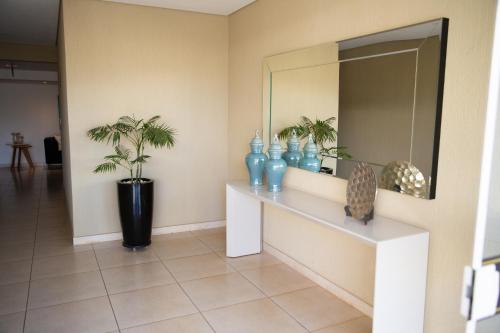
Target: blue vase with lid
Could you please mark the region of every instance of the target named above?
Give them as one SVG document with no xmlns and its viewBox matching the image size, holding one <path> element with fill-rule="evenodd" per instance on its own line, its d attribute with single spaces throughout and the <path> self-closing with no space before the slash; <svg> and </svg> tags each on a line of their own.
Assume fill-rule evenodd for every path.
<svg viewBox="0 0 500 333">
<path fill-rule="evenodd" d="M 259 135 L 259 131 L 256 129 L 255 136 L 250 143 L 251 153 L 247 154 L 245 160 L 246 164 L 249 174 L 250 181 L 250 185 L 254 186 L 258 186 L 263 185 L 263 181 L 264 165 L 268 158 L 263 152 L 264 145 L 262 140 Z"/>
<path fill-rule="evenodd" d="M 314 172 L 319 172 L 321 167 L 321 161 L 317 158 L 318 150 L 317 146 L 314 142 L 311 134 L 309 135 L 308 141 L 303 148 L 304 158 L 299 161 L 299 168 Z"/>
<path fill-rule="evenodd" d="M 288 166 L 293 167 L 298 167 L 299 165 L 299 161 L 303 158 L 303 154 L 299 151 L 300 146 L 300 142 L 298 138 L 297 137 L 295 129 L 292 131 L 292 135 L 289 138 L 287 142 L 287 146 L 288 148 L 287 152 L 284 153 L 282 157 L 286 162 Z"/>
<path fill-rule="evenodd" d="M 282 187 L 282 180 L 284 175 L 287 168 L 287 163 L 282 157 L 283 149 L 280 144 L 277 134 L 275 134 L 273 141 L 268 150 L 269 158 L 265 164 L 265 172 L 267 177 L 268 183 L 268 192 L 280 192 Z"/>
</svg>

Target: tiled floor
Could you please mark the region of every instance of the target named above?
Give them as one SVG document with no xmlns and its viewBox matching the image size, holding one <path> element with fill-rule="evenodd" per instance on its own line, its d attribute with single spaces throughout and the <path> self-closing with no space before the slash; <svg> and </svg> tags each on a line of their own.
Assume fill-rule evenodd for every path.
<svg viewBox="0 0 500 333">
<path fill-rule="evenodd" d="M 270 332 L 364 333 L 371 332 L 371 321 L 356 310 L 296 272 L 267 253 L 234 259 L 225 258 L 225 229 L 215 229 L 154 237 L 152 247 L 138 251 L 124 249 L 118 241 L 73 247 L 63 194 L 61 172 L 37 169 L 33 175 L 26 171 L 13 174 L 7 169 L 0 169 L 0 332 L 73 332 L 125 332 L 129 333 L 150 332 L 201 333 L 208 332 L 229 333 Z"/>
</svg>

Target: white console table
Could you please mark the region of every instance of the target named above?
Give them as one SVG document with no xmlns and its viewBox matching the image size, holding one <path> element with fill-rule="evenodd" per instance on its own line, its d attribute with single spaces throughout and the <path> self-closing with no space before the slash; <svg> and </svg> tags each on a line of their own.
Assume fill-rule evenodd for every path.
<svg viewBox="0 0 500 333">
<path fill-rule="evenodd" d="M 397 221 L 377 216 L 367 224 L 345 216 L 344 205 L 301 191 L 285 187 L 281 193 L 270 193 L 264 188 L 252 188 L 247 181 L 233 181 L 228 183 L 226 188 L 227 214 L 227 257 L 238 257 L 262 252 L 262 203 L 270 204 L 310 219 L 312 223 L 318 223 L 328 228 L 332 228 L 351 236 L 374 247 L 376 252 L 373 312 L 373 333 L 423 333 L 427 269 L 429 233 L 422 229 Z"/>
</svg>

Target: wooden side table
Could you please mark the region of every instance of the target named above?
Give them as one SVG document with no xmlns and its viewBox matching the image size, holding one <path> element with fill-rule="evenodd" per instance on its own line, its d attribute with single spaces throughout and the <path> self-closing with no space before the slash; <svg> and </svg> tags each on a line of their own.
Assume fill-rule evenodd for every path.
<svg viewBox="0 0 500 333">
<path fill-rule="evenodd" d="M 17 154 L 17 168 L 20 169 L 21 165 L 21 153 L 23 153 L 27 162 L 28 162 L 30 168 L 34 170 L 34 165 L 33 163 L 28 149 L 32 147 L 30 144 L 16 144 L 8 143 L 7 145 L 11 146 L 13 149 L 11 164 L 11 169 L 15 169 L 16 152 Z"/>
</svg>

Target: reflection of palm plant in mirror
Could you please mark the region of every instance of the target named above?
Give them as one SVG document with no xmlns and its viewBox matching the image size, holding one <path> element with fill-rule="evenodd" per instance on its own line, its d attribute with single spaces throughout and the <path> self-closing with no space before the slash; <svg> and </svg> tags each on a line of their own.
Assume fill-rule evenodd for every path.
<svg viewBox="0 0 500 333">
<path fill-rule="evenodd" d="M 326 155 L 333 156 L 340 159 L 349 159 L 353 157 L 347 152 L 347 147 L 340 146 L 324 147 L 329 143 L 336 143 L 337 139 L 337 130 L 332 126 L 337 117 L 331 117 L 324 120 L 316 119 L 314 122 L 306 116 L 302 116 L 300 122 L 295 125 L 285 128 L 278 133 L 278 137 L 283 140 L 287 139 L 295 129 L 297 135 L 302 139 L 307 138 L 311 134 L 312 134 L 316 144 L 318 145 L 320 156 L 321 163 Z"/>
<path fill-rule="evenodd" d="M 144 154 L 144 150 L 146 143 L 156 148 L 165 147 L 170 148 L 174 146 L 175 142 L 175 130 L 162 123 L 158 123 L 160 116 L 156 116 L 146 121 L 146 120 L 128 116 L 124 116 L 119 118 L 117 122 L 113 124 L 109 124 L 91 129 L 87 133 L 90 138 L 97 142 L 102 142 L 106 140 L 106 143 L 112 142 L 115 153 L 104 157 L 105 162 L 97 166 L 93 172 L 98 173 L 111 172 L 116 170 L 117 166 L 122 167 L 129 171 L 132 182 L 139 182 L 142 177 L 142 165 L 147 162 L 150 156 Z M 121 144 L 121 139 L 126 139 L 136 152 L 134 156 L 131 150 Z"/>
</svg>

